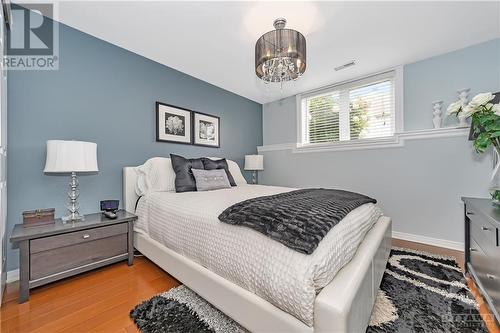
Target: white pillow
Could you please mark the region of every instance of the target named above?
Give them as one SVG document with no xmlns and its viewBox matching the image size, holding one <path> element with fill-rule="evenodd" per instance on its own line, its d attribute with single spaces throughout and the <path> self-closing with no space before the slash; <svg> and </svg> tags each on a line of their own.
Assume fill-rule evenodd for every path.
<svg viewBox="0 0 500 333">
<path fill-rule="evenodd" d="M 240 186 L 241 185 L 246 185 L 247 183 L 246 179 L 243 176 L 241 172 L 240 168 L 237 163 L 231 160 L 227 160 L 229 171 L 233 177 L 234 181 L 235 181 L 236 185 Z"/>
<path fill-rule="evenodd" d="M 136 186 L 136 192 L 139 196 L 147 194 L 151 192 L 175 192 L 175 173 L 172 167 L 170 158 L 159 157 L 155 157 L 148 160 L 141 166 L 137 167 L 136 171 L 138 174 Z"/>
<path fill-rule="evenodd" d="M 142 196 L 152 192 L 175 192 L 175 180 L 176 176 L 172 166 L 171 159 L 162 157 L 154 157 L 149 159 L 142 165 L 136 168 L 137 174 L 138 174 L 136 186 L 136 191 L 137 195 Z M 236 185 L 246 185 L 247 181 L 243 176 L 237 163 L 231 160 L 227 160 L 229 171 L 233 177 Z M 213 160 L 218 160 L 218 157 L 208 157 Z"/>
<path fill-rule="evenodd" d="M 246 185 L 247 183 L 246 179 L 243 176 L 241 172 L 240 168 L 237 163 L 231 160 L 226 159 L 228 165 L 229 171 L 233 177 L 234 180 L 237 186 L 242 185 Z M 217 160 L 222 159 L 218 157 L 208 157 L 213 160 Z"/>
</svg>

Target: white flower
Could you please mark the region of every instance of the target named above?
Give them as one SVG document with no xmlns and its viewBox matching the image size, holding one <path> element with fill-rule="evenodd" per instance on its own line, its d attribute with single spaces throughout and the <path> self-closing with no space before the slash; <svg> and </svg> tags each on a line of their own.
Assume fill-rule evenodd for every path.
<svg viewBox="0 0 500 333">
<path fill-rule="evenodd" d="M 469 104 L 471 107 L 475 108 L 482 105 L 487 103 L 493 99 L 494 97 L 494 95 L 490 92 L 486 93 L 482 93 L 478 94 L 473 98 Z"/>
<path fill-rule="evenodd" d="M 462 111 L 457 115 L 467 118 L 473 115 L 477 110 L 476 108 L 472 107 L 469 105 L 466 106 L 466 107 L 462 109 Z"/>
<path fill-rule="evenodd" d="M 454 114 L 458 114 L 462 106 L 462 102 L 460 101 L 456 101 L 448 106 L 447 110 L 447 114 L 450 115 Z"/>
<path fill-rule="evenodd" d="M 494 106 L 493 104 L 492 111 L 493 112 L 498 116 L 500 116 L 500 104 L 495 104 Z"/>
</svg>

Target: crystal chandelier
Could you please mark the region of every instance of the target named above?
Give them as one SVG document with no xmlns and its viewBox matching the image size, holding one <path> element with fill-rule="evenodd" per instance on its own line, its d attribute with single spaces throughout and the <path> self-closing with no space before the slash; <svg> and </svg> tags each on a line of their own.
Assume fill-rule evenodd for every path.
<svg viewBox="0 0 500 333">
<path fill-rule="evenodd" d="M 286 19 L 279 18 L 274 21 L 275 30 L 267 32 L 257 40 L 255 48 L 255 67 L 256 75 L 266 83 L 273 82 L 279 82 L 282 87 L 283 82 L 294 80 L 298 79 L 306 70 L 306 41 L 304 36 L 298 31 L 291 29 L 285 29 Z"/>
</svg>

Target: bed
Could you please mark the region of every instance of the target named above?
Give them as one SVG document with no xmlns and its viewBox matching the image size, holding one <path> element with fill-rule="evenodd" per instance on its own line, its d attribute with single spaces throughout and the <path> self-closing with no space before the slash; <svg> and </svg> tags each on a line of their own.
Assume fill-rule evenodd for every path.
<svg viewBox="0 0 500 333">
<path fill-rule="evenodd" d="M 134 246 L 147 257 L 243 326 L 253 332 L 365 332 L 390 250 L 391 220 L 381 215 L 373 205 L 364 205 L 351 212 L 336 228 L 337 232 L 329 232 L 312 255 L 308 256 L 294 251 L 250 229 L 228 225 L 218 222 L 216 218 L 222 209 L 247 198 L 280 193 L 293 190 L 289 188 L 241 184 L 235 188 L 206 192 L 177 193 L 173 192 L 157 192 L 146 195 L 137 202 L 138 167 L 125 167 L 123 181 L 125 209 L 140 215 L 134 234 Z M 369 222 L 358 222 L 372 218 L 377 220 Z M 342 244 L 342 249 L 335 248 L 336 244 Z"/>
</svg>

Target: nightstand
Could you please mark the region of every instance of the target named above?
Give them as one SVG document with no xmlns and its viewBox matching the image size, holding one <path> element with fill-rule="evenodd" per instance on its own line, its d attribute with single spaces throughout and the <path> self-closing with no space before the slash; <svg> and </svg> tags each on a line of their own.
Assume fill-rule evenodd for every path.
<svg viewBox="0 0 500 333">
<path fill-rule="evenodd" d="M 100 213 L 85 215 L 85 221 L 63 223 L 61 219 L 57 219 L 54 224 L 35 227 L 25 227 L 21 224 L 15 225 L 10 238 L 11 242 L 19 244 L 20 256 L 20 285 L 19 304 L 29 300 L 29 290 L 33 288 L 119 261 L 127 259 L 129 265 L 133 265 L 133 223 L 138 219 L 136 215 L 120 210 L 116 219 L 108 219 Z"/>
</svg>

